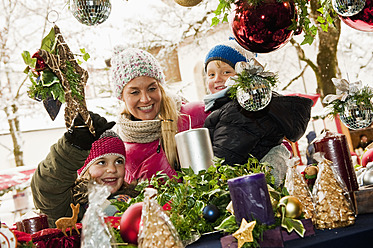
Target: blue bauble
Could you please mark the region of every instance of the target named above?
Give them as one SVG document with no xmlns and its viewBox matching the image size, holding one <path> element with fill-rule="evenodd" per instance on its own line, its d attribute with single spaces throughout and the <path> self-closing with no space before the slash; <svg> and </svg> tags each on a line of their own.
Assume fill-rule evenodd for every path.
<svg viewBox="0 0 373 248">
<path fill-rule="evenodd" d="M 220 216 L 220 212 L 218 208 L 215 205 L 211 204 L 209 205 L 207 205 L 203 210 L 203 216 L 207 221 L 211 222 L 215 222 L 218 218 Z"/>
</svg>

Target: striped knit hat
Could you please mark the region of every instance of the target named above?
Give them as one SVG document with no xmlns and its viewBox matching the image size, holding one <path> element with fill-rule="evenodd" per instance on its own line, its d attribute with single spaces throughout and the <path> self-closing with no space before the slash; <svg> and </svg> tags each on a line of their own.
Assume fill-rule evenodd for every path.
<svg viewBox="0 0 373 248">
<path fill-rule="evenodd" d="M 114 53 L 115 54 L 111 61 L 112 80 L 115 84 L 115 90 L 116 96 L 120 101 L 122 97 L 122 92 L 125 85 L 133 79 L 137 77 L 143 76 L 147 76 L 156 79 L 160 83 L 164 83 L 164 75 L 160 65 L 153 55 L 143 50 L 138 49 L 134 48 L 123 49 L 122 47 L 116 47 Z"/>
<path fill-rule="evenodd" d="M 210 50 L 206 56 L 205 61 L 205 71 L 207 71 L 207 67 L 208 63 L 214 60 L 217 60 L 222 61 L 228 64 L 234 69 L 237 62 L 243 61 L 247 62 L 248 61 L 252 58 L 254 58 L 254 54 L 240 46 L 235 39 L 231 39 L 215 46 Z"/>
<path fill-rule="evenodd" d="M 125 149 L 124 144 L 120 137 L 112 130 L 106 130 L 100 137 L 100 138 L 93 143 L 89 155 L 85 161 L 84 166 L 77 171 L 79 177 L 83 175 L 95 161 L 107 155 L 114 155 L 122 157 L 125 161 Z"/>
</svg>

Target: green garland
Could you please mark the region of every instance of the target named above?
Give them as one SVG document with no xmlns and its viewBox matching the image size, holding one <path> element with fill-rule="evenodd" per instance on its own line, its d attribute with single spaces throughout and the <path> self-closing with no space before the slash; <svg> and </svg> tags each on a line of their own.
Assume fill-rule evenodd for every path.
<svg viewBox="0 0 373 248">
<path fill-rule="evenodd" d="M 278 82 L 277 75 L 275 76 L 262 77 L 262 76 L 256 74 L 252 74 L 247 71 L 248 70 L 244 70 L 240 73 L 238 73 L 236 77 L 232 77 L 232 79 L 237 83 L 234 85 L 230 87 L 229 93 L 231 98 L 234 99 L 236 98 L 237 90 L 239 88 L 245 89 L 246 88 L 252 88 L 252 87 L 258 80 L 259 79 L 265 79 L 272 87 Z"/>
<path fill-rule="evenodd" d="M 132 199 L 128 203 L 122 202 L 112 202 L 119 210 L 118 216 L 121 216 L 128 207 L 133 204 L 144 200 L 144 189 L 150 185 L 158 190 L 157 201 L 162 206 L 168 203 L 172 206 L 169 212 L 170 219 L 178 232 L 182 241 L 186 243 L 195 237 L 200 235 L 218 230 L 223 230 L 232 233 L 239 228 L 234 220 L 232 222 L 232 215 L 225 209 L 230 201 L 230 196 L 227 181 L 230 179 L 245 175 L 263 172 L 269 185 L 273 186 L 275 179 L 270 173 L 271 166 L 267 163 L 261 163 L 255 158 L 250 158 L 246 164 L 232 166 L 223 164 L 224 160 L 215 158 L 213 165 L 207 170 L 203 170 L 196 174 L 190 169 L 183 168 L 178 174 L 177 180 L 170 180 L 167 175 L 158 173 L 152 179 L 141 182 L 136 189 L 140 191 L 140 195 Z M 220 217 L 214 222 L 209 222 L 203 218 L 203 208 L 209 204 L 214 204 L 220 210 Z M 269 228 L 263 225 L 257 225 L 253 233 L 254 237 L 260 238 L 264 230 Z M 247 245 L 256 245 L 258 240 Z"/>
<path fill-rule="evenodd" d="M 357 106 L 365 106 L 372 109 L 373 111 L 373 105 L 371 101 L 373 94 L 373 89 L 367 86 L 364 86 L 360 91 L 354 94 L 350 94 L 347 98 L 346 101 L 339 100 L 335 100 L 328 105 L 328 106 L 331 110 L 332 111 L 328 114 L 331 115 L 336 116 L 336 115 L 344 112 L 346 106 L 347 100 L 351 100 L 355 102 Z"/>
<path fill-rule="evenodd" d="M 304 39 L 301 45 L 308 44 L 312 44 L 314 40 L 317 33 L 317 28 L 315 25 L 311 25 L 311 22 L 309 18 L 310 13 L 308 13 L 310 6 L 310 2 L 307 0 L 293 0 L 297 9 L 296 13 L 296 18 L 293 19 L 293 24 L 288 28 L 295 31 L 301 28 L 304 32 Z M 321 27 L 323 31 L 327 32 L 329 26 L 334 24 L 333 18 L 337 15 L 332 7 L 331 0 L 321 0 L 320 3 L 321 7 L 317 10 L 321 15 L 317 17 L 317 22 L 319 22 Z M 228 22 L 228 16 L 231 11 L 231 5 L 239 1 L 236 0 L 219 0 L 219 4 L 214 12 L 215 16 L 212 19 L 212 26 L 216 25 L 220 22 Z M 264 2 L 266 0 L 238 0 L 241 1 L 246 1 L 255 6 L 256 6 Z M 284 2 L 281 0 L 276 0 L 279 2 Z"/>
</svg>

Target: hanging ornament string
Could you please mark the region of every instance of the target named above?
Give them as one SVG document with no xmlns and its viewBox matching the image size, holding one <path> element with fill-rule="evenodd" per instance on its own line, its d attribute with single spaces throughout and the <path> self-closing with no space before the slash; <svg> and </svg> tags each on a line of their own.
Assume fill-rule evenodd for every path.
<svg viewBox="0 0 373 248">
<path fill-rule="evenodd" d="M 59 19 L 59 13 L 55 10 L 51 10 L 47 15 L 47 21 L 50 23 L 55 24 Z"/>
</svg>

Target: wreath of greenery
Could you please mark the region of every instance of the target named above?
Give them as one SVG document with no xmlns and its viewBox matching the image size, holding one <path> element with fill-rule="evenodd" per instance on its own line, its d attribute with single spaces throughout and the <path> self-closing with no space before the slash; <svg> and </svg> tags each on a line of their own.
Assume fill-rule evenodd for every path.
<svg viewBox="0 0 373 248">
<path fill-rule="evenodd" d="M 235 99 L 236 97 L 238 88 L 242 88 L 243 89 L 248 88 L 248 89 L 252 88 L 257 81 L 264 79 L 272 88 L 278 81 L 278 77 L 277 75 L 264 77 L 257 74 L 252 74 L 247 71 L 248 70 L 243 70 L 242 72 L 237 74 L 236 77 L 232 77 L 232 78 L 236 83 L 237 84 L 231 86 L 230 91 L 229 89 L 230 98 Z"/>
<path fill-rule="evenodd" d="M 328 105 L 329 108 L 331 108 L 331 113 L 330 111 L 329 115 L 337 116 L 336 115 L 344 112 L 346 106 L 347 100 L 350 100 L 356 103 L 357 106 L 366 106 L 367 108 L 371 108 L 373 111 L 373 105 L 371 101 L 371 100 L 373 96 L 373 89 L 367 86 L 365 86 L 358 92 L 354 94 L 350 94 L 347 98 L 346 101 L 339 100 L 339 99 L 335 100 Z"/>
</svg>

